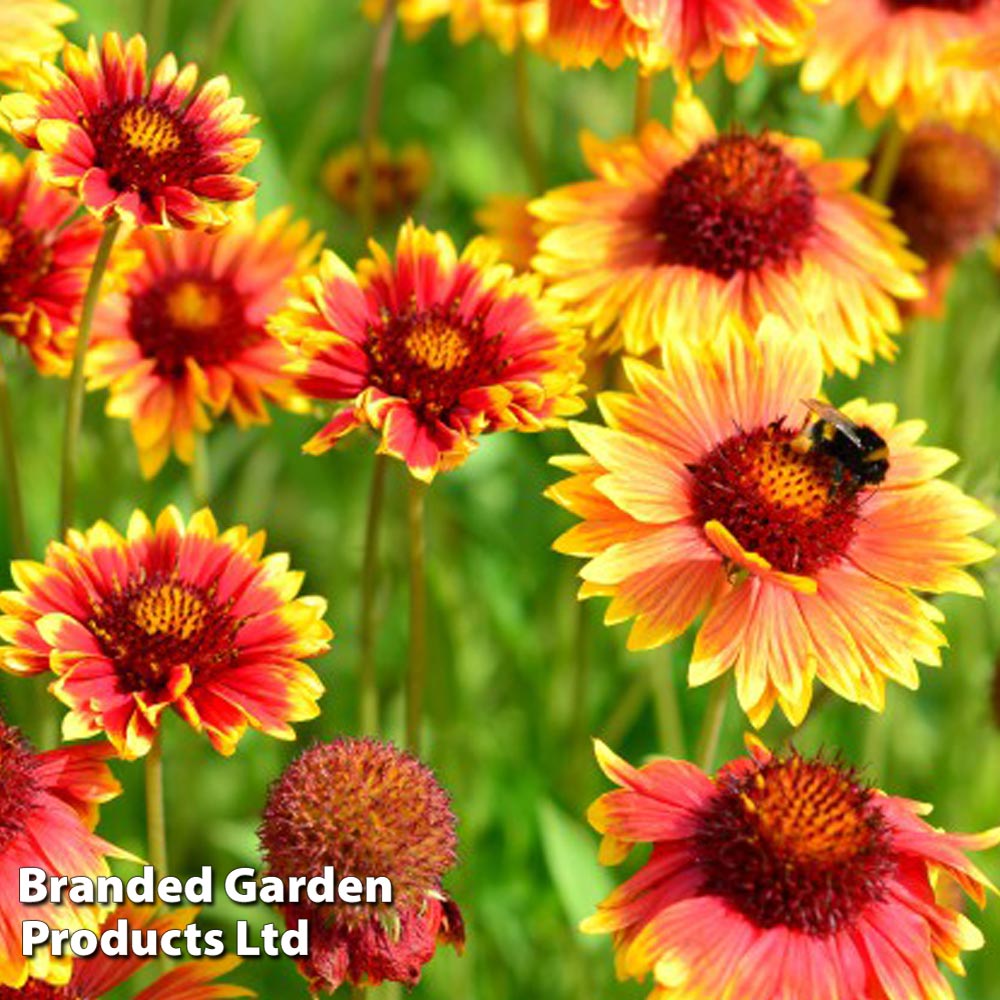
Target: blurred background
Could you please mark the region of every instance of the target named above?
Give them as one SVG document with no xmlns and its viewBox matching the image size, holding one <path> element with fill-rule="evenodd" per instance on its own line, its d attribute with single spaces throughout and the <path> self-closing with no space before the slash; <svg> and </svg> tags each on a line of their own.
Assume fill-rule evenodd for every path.
<svg viewBox="0 0 1000 1000">
<path fill-rule="evenodd" d="M 682 735 L 691 751 L 706 702 L 706 691 L 683 691 L 690 642 L 642 655 L 624 652 L 626 628 L 605 629 L 599 604 L 577 607 L 575 561 L 552 553 L 549 545 L 572 520 L 540 494 L 558 475 L 546 460 L 573 447 L 566 432 L 489 438 L 462 469 L 439 477 L 428 496 L 431 676 L 424 755 L 451 793 L 460 822 L 461 862 L 446 884 L 468 921 L 466 955 L 442 949 L 413 993 L 420 998 L 584 1000 L 645 997 L 650 985 L 615 983 L 609 939 L 582 936 L 576 925 L 628 870 L 601 870 L 596 861 L 597 838 L 582 818 L 590 801 L 609 786 L 593 764 L 589 737 L 596 734 L 637 764 Z M 355 730 L 359 566 L 373 446 L 362 433 L 323 458 L 302 457 L 299 446 L 319 425 L 312 419 L 277 413 L 272 427 L 243 432 L 222 424 L 208 439 L 213 505 L 221 526 L 242 522 L 269 531 L 269 551 L 285 550 L 307 575 L 305 592 L 325 595 L 337 639 L 318 668 L 328 688 L 321 718 L 300 728 L 297 746 L 249 734 L 231 759 L 222 759 L 174 716 L 167 719 L 165 753 L 171 867 L 177 875 L 259 864 L 255 830 L 268 785 L 303 745 Z M 259 119 L 263 151 L 247 172 L 261 182 L 259 206 L 289 205 L 326 233 L 327 244 L 353 263 L 362 246 L 357 222 L 332 202 L 319 183 L 325 158 L 356 142 L 373 32 L 351 0 L 243 0 L 220 14 L 208 0 L 173 0 L 165 39 L 182 61 L 210 58 Z M 830 699 L 794 739 L 801 750 L 834 749 L 887 791 L 935 803 L 934 822 L 959 831 L 1000 824 L 1000 685 L 993 687 L 1000 640 L 1000 568 L 980 568 L 988 599 L 941 598 L 950 643 L 942 671 L 924 669 L 918 696 L 892 686 L 885 716 Z M 388 76 L 382 134 L 392 149 L 419 142 L 429 153 L 433 175 L 413 215 L 463 241 L 477 230 L 472 213 L 493 193 L 530 193 L 530 183 L 517 142 L 514 63 L 485 38 L 455 48 L 442 22 L 416 43 L 397 36 Z M 963 459 L 949 477 L 995 508 L 1000 487 L 1000 277 L 981 250 L 963 261 L 950 293 L 947 320 L 914 322 L 901 340 L 900 362 L 867 367 L 856 386 L 841 377 L 827 385 L 835 404 L 859 395 L 898 402 L 902 416 L 928 420 L 927 442 L 956 450 Z M 564 73 L 536 56 L 527 56 L 532 116 L 548 186 L 585 176 L 577 139 L 581 127 L 607 138 L 630 130 L 635 77 L 631 70 Z M 829 156 L 867 156 L 877 140 L 853 114 L 800 93 L 794 71 L 757 68 L 737 90 L 715 72 L 696 88 L 722 125 L 768 126 L 818 139 Z M 142 482 L 126 422 L 105 419 L 101 395 L 91 395 L 85 417 L 78 524 L 104 517 L 123 529 L 134 506 L 154 513 L 169 501 L 191 510 L 189 472 L 173 460 L 155 482 Z M 39 377 L 6 341 L 34 555 L 39 558 L 57 520 L 56 492 L 64 384 Z M 391 468 L 378 600 L 378 655 L 387 736 L 401 738 L 407 611 L 403 468 Z M 113 766 L 127 793 L 103 809 L 101 833 L 135 852 L 145 850 L 141 764 Z M 1000 900 L 983 915 L 970 914 L 991 943 L 968 959 L 969 978 L 954 987 L 961 1000 L 1000 1000 Z M 112 28 L 128 35 L 147 24 L 142 0 L 79 0 L 80 20 L 66 31 L 75 42 Z M 248 961 L 232 976 L 268 998 L 308 995 L 290 959 Z M 7 715 L 24 721 L 43 684 L 0 678 Z M 203 917 L 207 927 L 274 920 L 266 907 L 241 907 L 222 901 Z M 745 723 L 731 702 L 719 759 L 740 754 Z M 655 87 L 654 114 L 668 117 L 673 84 L 662 78 Z M 682 717 L 674 722 L 662 693 L 669 684 L 681 694 Z M 787 724 L 774 718 L 763 735 L 772 743 L 788 736 Z M 0 523 L 0 566 L 9 563 L 5 520 Z M 1000 854 L 981 861 L 999 879 Z M 382 220 L 389 237 L 399 218 Z"/>
</svg>

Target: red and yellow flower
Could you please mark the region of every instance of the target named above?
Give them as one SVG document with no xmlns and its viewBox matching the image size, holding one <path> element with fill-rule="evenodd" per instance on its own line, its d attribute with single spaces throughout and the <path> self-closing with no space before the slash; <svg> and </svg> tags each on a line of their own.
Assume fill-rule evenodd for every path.
<svg viewBox="0 0 1000 1000">
<path fill-rule="evenodd" d="M 318 597 L 297 597 L 304 575 L 290 570 L 286 554 L 262 555 L 265 537 L 238 525 L 220 534 L 209 510 L 201 510 L 185 523 L 176 509 L 168 506 L 153 525 L 141 511 L 133 513 L 125 538 L 104 521 L 49 545 L 44 563 L 21 561 L 11 565 L 16 590 L 0 594 L 0 634 L 11 646 L 0 650 L 0 667 L 25 676 L 52 670 L 57 676 L 50 689 L 70 709 L 62 725 L 65 739 L 84 738 L 104 731 L 122 757 L 132 759 L 148 752 L 166 709 L 171 708 L 197 730 L 205 732 L 216 751 L 231 755 L 248 726 L 280 739 L 294 739 L 291 723 L 316 717 L 323 686 L 314 672 L 301 661 L 324 653 L 333 634 L 323 621 L 327 603 Z"/>
<path fill-rule="evenodd" d="M 888 679 L 916 689 L 917 663 L 940 664 L 942 613 L 916 592 L 981 595 L 980 585 L 960 567 L 988 557 L 993 549 L 970 535 L 995 519 L 987 507 L 936 477 L 957 460 L 950 452 L 916 444 L 926 425 L 914 420 L 897 423 L 895 406 L 857 399 L 841 408 L 850 420 L 884 438 L 890 455 L 883 482 L 867 486 L 823 449 L 804 446 L 808 415 L 802 401 L 819 395 L 823 366 L 814 341 L 793 335 L 773 317 L 755 335 L 731 326 L 701 351 L 676 340 L 665 346 L 662 371 L 634 358 L 624 362 L 632 393 L 605 393 L 598 398 L 607 426 L 571 423 L 573 434 L 586 453 L 557 460 L 572 476 L 549 489 L 548 496 L 584 520 L 556 540 L 556 550 L 587 558 L 580 597 L 610 596 L 606 624 L 635 619 L 627 642 L 631 649 L 652 648 L 675 639 L 704 614 L 689 668 L 689 684 L 701 686 L 733 670 L 739 702 L 756 727 L 766 722 L 776 702 L 796 725 L 808 711 L 815 678 L 842 697 L 881 711 Z"/>
<path fill-rule="evenodd" d="M 257 184 L 239 173 L 256 155 L 261 142 L 246 136 L 256 119 L 243 113 L 243 100 L 231 97 L 228 79 L 216 76 L 196 91 L 197 69 L 192 63 L 179 70 L 175 57 L 168 55 L 148 75 L 146 42 L 138 35 L 124 43 L 116 33 L 108 33 L 100 46 L 92 36 L 87 51 L 67 44 L 62 55 L 62 70 L 49 63 L 32 69 L 23 91 L 0 98 L 0 114 L 21 144 L 42 151 L 41 164 L 47 181 L 72 191 L 102 222 L 117 217 L 134 225 L 159 227 L 216 228 L 229 221 L 223 205 L 251 197 Z"/>
<path fill-rule="evenodd" d="M 460 952 L 464 945 L 464 926 L 460 909 L 442 888 L 442 878 L 456 862 L 455 818 L 448 797 L 431 770 L 411 754 L 385 743 L 369 739 L 342 739 L 313 746 L 292 763 L 270 789 L 259 834 L 268 876 L 283 879 L 321 875 L 326 868 L 361 879 L 387 877 L 392 887 L 392 901 L 322 904 L 303 900 L 278 907 L 290 927 L 304 919 L 310 928 L 310 950 L 298 967 L 314 992 L 333 992 L 346 982 L 356 986 L 375 986 L 385 981 L 415 985 L 440 944 L 450 944 Z"/>
<path fill-rule="evenodd" d="M 636 844 L 652 844 L 652 852 L 637 873 L 616 889 L 584 924 L 585 931 L 613 934 L 619 978 L 653 979 L 655 1000 L 730 997 L 777 1000 L 795 996 L 815 1000 L 954 1000 L 954 993 L 937 962 L 962 975 L 961 952 L 982 947 L 983 936 L 964 915 L 935 898 L 935 888 L 953 883 L 983 907 L 991 883 L 966 855 L 1000 844 L 1000 827 L 978 835 L 949 834 L 921 819 L 931 808 L 869 788 L 853 770 L 837 762 L 797 754 L 773 755 L 755 739 L 748 739 L 750 757 L 732 761 L 711 777 L 685 761 L 661 759 L 636 770 L 598 741 L 597 758 L 606 776 L 620 788 L 601 796 L 591 807 L 589 820 L 602 835 L 601 861 L 619 864 Z"/>
<path fill-rule="evenodd" d="M 407 37 L 411 39 L 418 38 L 426 32 L 435 21 L 449 14 L 453 0 L 397 0 L 397 16 Z M 362 13 L 371 21 L 377 21 L 383 14 L 385 7 L 385 0 L 361 0 Z"/>
<path fill-rule="evenodd" d="M 218 232 L 186 231 L 163 233 L 138 230 L 125 246 L 140 253 L 142 262 L 129 276 L 124 289 L 104 299 L 95 316 L 94 341 L 87 358 L 88 387 L 92 389 L 109 388 L 108 415 L 130 420 L 143 474 L 150 478 L 160 470 L 172 451 L 187 465 L 193 460 L 197 435 L 211 430 L 212 420 L 228 413 L 241 428 L 269 421 L 266 400 L 296 410 L 302 402 L 282 368 L 292 358 L 286 347 L 267 331 L 264 320 L 289 300 L 288 283 L 314 260 L 321 237 L 310 238 L 305 221 L 291 223 L 289 209 L 276 211 L 257 222 L 252 210 L 239 209 L 230 225 Z"/>
<path fill-rule="evenodd" d="M 860 362 L 893 355 L 892 335 L 901 325 L 894 298 L 918 298 L 923 292 L 913 272 L 920 262 L 903 248 L 903 235 L 887 221 L 887 210 L 851 189 L 867 168 L 865 161 L 825 161 L 817 142 L 770 133 L 756 137 L 740 132 L 718 135 L 703 105 L 694 98 L 676 102 L 672 130 L 651 121 L 638 138 L 606 143 L 584 134 L 584 154 L 597 179 L 558 188 L 532 203 L 532 211 L 546 226 L 533 266 L 549 280 L 551 294 L 572 308 L 601 351 L 623 350 L 639 355 L 669 341 L 712 339 L 729 317 L 753 327 L 769 312 L 783 317 L 802 337 L 819 343 L 826 366 L 856 375 Z"/>
<path fill-rule="evenodd" d="M 35 753 L 16 728 L 0 719 L 0 867 L 0 884 L 5 888 L 0 901 L 0 997 L 4 987 L 22 988 L 29 977 L 58 984 L 66 983 L 70 975 L 70 957 L 57 958 L 41 948 L 30 958 L 22 955 L 21 926 L 25 920 L 41 920 L 54 929 L 98 929 L 104 912 L 69 902 L 58 905 L 47 903 L 26 905 L 20 902 L 17 891 L 20 867 L 42 867 L 49 876 L 83 876 L 93 878 L 110 874 L 108 858 L 132 858 L 93 833 L 100 805 L 118 796 L 122 790 L 104 761 L 114 752 L 107 742 Z"/>
<path fill-rule="evenodd" d="M 84 293 L 101 233 L 100 225 L 90 217 L 72 219 L 78 205 L 72 196 L 46 185 L 39 176 L 36 156 L 23 163 L 11 154 L 1 153 L 0 158 L 0 329 L 24 344 L 42 374 L 65 374 L 68 370 Z"/>
<path fill-rule="evenodd" d="M 956 50 L 1000 32 L 1000 0 L 831 0 L 817 10 L 815 29 L 791 55 L 795 60 L 803 59 L 801 85 L 807 92 L 820 92 L 842 106 L 856 100 L 862 117 L 871 125 L 888 113 L 895 113 L 902 127 L 910 129 L 924 116 L 960 123 L 977 116 L 996 115 L 1000 102 L 1000 73 L 984 72 L 955 57 Z"/>
<path fill-rule="evenodd" d="M 722 58 L 728 77 L 736 82 L 748 74 L 759 48 L 771 56 L 785 57 L 809 31 L 814 21 L 814 7 L 823 0 L 638 0 L 549 0 L 548 51 L 566 67 L 589 67 L 599 60 L 614 68 L 627 57 L 637 59 L 643 69 L 654 73 L 670 67 L 678 77 L 700 77 Z"/>
<path fill-rule="evenodd" d="M 53 58 L 64 45 L 64 37 L 58 27 L 75 19 L 76 15 L 71 8 L 54 0 L 6 0 L 0 7 L 0 82 L 12 87 L 23 84 L 25 68 Z"/>
<path fill-rule="evenodd" d="M 152 957 L 112 957 L 98 951 L 94 956 L 74 958 L 70 980 L 64 985 L 54 985 L 38 979 L 29 980 L 19 988 L 0 986 L 0 1000 L 99 1000 L 108 996 L 151 961 Z M 238 956 L 228 956 L 218 959 L 206 959 L 186 962 L 161 975 L 152 983 L 132 995 L 132 1000 L 230 1000 L 234 998 L 258 996 L 253 990 L 217 981 L 241 963 Z M 109 913 L 98 933 L 117 926 L 120 920 L 126 919 L 129 931 L 145 932 L 159 936 L 172 931 L 183 932 L 185 927 L 193 923 L 198 912 L 197 908 L 180 908 L 156 918 L 154 907 L 126 905 Z"/>
<path fill-rule="evenodd" d="M 552 301 L 541 295 L 537 275 L 513 276 L 511 266 L 498 263 L 499 248 L 489 240 L 475 239 L 459 257 L 446 233 L 433 233 L 408 221 L 400 230 L 394 261 L 373 241 L 371 259 L 361 260 L 355 274 L 333 252 L 324 253 L 318 272 L 305 278 L 303 294 L 275 317 L 271 327 L 302 355 L 291 367 L 302 390 L 315 399 L 348 403 L 303 448 L 310 454 L 322 454 L 353 429 L 366 424 L 382 434 L 379 451 L 404 460 L 415 477 L 429 482 L 436 473 L 463 463 L 481 434 L 506 430 L 539 431 L 580 410 L 581 339 Z"/>
</svg>

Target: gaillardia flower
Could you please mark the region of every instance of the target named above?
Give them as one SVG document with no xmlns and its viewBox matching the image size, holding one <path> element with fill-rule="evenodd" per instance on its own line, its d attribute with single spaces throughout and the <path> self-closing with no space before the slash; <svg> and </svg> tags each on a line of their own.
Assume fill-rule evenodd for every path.
<svg viewBox="0 0 1000 1000">
<path fill-rule="evenodd" d="M 172 451 L 188 465 L 193 461 L 196 435 L 210 430 L 213 417 L 230 414 L 239 427 L 268 422 L 266 399 L 294 409 L 300 400 L 282 367 L 292 358 L 286 347 L 265 329 L 265 319 L 288 300 L 287 282 L 313 262 L 321 237 L 310 240 L 306 222 L 291 223 L 289 210 L 279 210 L 257 222 L 251 208 L 239 207 L 231 224 L 219 232 L 181 231 L 166 233 L 137 230 L 125 246 L 140 252 L 142 264 L 130 274 L 123 290 L 104 299 L 94 320 L 94 340 L 87 359 L 88 387 L 94 389 L 109 387 L 108 414 L 130 420 L 143 474 L 149 478 L 158 472 Z"/>
<path fill-rule="evenodd" d="M 0 901 L 0 987 L 22 987 L 30 976 L 57 984 L 66 983 L 70 973 L 70 957 L 56 958 L 44 949 L 38 949 L 31 958 L 22 955 L 21 923 L 30 919 L 42 920 L 55 929 L 98 929 L 104 912 L 69 902 L 58 905 L 48 903 L 25 905 L 18 898 L 19 867 L 42 867 L 49 876 L 84 876 L 94 878 L 111 873 L 106 859 L 132 857 L 92 833 L 98 817 L 98 806 L 118 796 L 122 790 L 104 761 L 114 752 L 106 742 L 36 753 L 16 729 L 0 718 L 0 884 L 5 888 Z"/>
<path fill-rule="evenodd" d="M 397 16 L 407 37 L 412 40 L 424 34 L 436 20 L 447 15 L 451 10 L 452 0 L 397 0 Z M 385 7 L 385 0 L 361 0 L 361 8 L 365 17 L 372 21 L 377 21 L 383 14 Z"/>
<path fill-rule="evenodd" d="M 425 481 L 464 462 L 481 433 L 506 430 L 538 431 L 583 408 L 578 398 L 582 339 L 552 301 L 542 295 L 537 275 L 513 276 L 511 266 L 498 263 L 499 247 L 486 239 L 475 239 L 459 257 L 446 233 L 432 233 L 407 221 L 400 231 L 394 263 L 375 242 L 371 243 L 373 258 L 360 261 L 356 275 L 332 252 L 324 253 L 318 272 L 304 278 L 303 294 L 275 317 L 271 327 L 302 355 L 291 367 L 302 390 L 316 399 L 348 402 L 303 448 L 312 455 L 324 452 L 355 427 L 367 424 L 382 433 L 379 451 L 404 460 L 414 476 Z"/>
<path fill-rule="evenodd" d="M 919 684 L 916 663 L 937 664 L 945 638 L 936 626 L 944 616 L 913 592 L 982 594 L 978 583 L 960 567 L 992 555 L 991 547 L 969 535 L 995 519 L 987 507 L 936 477 L 957 459 L 949 452 L 916 444 L 926 425 L 919 421 L 896 422 L 895 406 L 855 400 L 841 409 L 862 430 L 859 440 L 880 438 L 889 460 L 880 483 L 821 445 L 803 402 L 819 394 L 823 367 L 814 342 L 791 333 L 772 317 L 755 334 L 730 327 L 701 352 L 677 340 L 664 349 L 662 371 L 634 358 L 624 362 L 633 393 L 604 393 L 598 400 L 607 426 L 573 423 L 570 429 L 587 454 L 556 460 L 573 474 L 547 494 L 583 520 L 556 541 L 558 551 L 587 557 L 580 596 L 610 595 L 606 624 L 635 619 L 628 642 L 631 649 L 651 648 L 673 640 L 705 612 L 689 669 L 689 683 L 700 686 L 733 669 L 739 702 L 757 727 L 766 721 L 776 701 L 792 722 L 798 725 L 810 705 L 814 676 L 843 698 L 882 710 L 887 678 L 914 689 Z"/>
<path fill-rule="evenodd" d="M 312 991 L 335 991 L 343 982 L 364 986 L 390 981 L 415 985 L 440 942 L 454 945 L 460 952 L 464 944 L 464 926 L 459 908 L 442 889 L 441 878 L 456 862 L 455 820 L 447 795 L 429 769 L 409 753 L 372 739 L 341 739 L 311 747 L 287 768 L 270 790 L 259 834 L 268 876 L 284 879 L 322 874 L 325 866 L 333 866 L 337 878 L 388 878 L 392 888 L 392 902 L 349 904 L 286 903 L 278 907 L 289 925 L 306 918 L 310 929 L 310 955 L 298 964 Z"/>
<path fill-rule="evenodd" d="M 791 753 L 777 756 L 750 738 L 750 757 L 730 762 L 712 778 L 688 762 L 662 759 L 636 769 L 598 742 L 597 759 L 605 773 L 619 788 L 600 797 L 590 808 L 589 820 L 604 836 L 600 859 L 609 865 L 622 861 L 636 844 L 652 844 L 652 853 L 637 873 L 615 890 L 583 925 L 584 931 L 613 933 L 619 978 L 653 976 L 655 1000 L 732 997 L 759 1000 L 905 1000 L 955 1000 L 937 960 L 961 975 L 961 952 L 982 947 L 983 937 L 964 915 L 935 899 L 935 887 L 954 882 L 982 907 L 990 882 L 965 854 L 1000 844 L 1000 828 L 976 835 L 949 834 L 932 827 L 921 818 L 931 807 L 882 793 L 864 784 L 854 770 L 838 762 Z"/>
<path fill-rule="evenodd" d="M 956 48 L 1000 31 L 1000 0 L 831 0 L 817 10 L 815 31 L 801 38 L 801 45 L 790 53 L 794 60 L 804 59 L 800 83 L 807 92 L 820 92 L 842 106 L 856 100 L 862 116 L 869 125 L 893 111 L 903 127 L 908 129 L 927 116 L 958 122 L 981 115 L 996 114 L 1000 97 L 1000 74 L 972 69 L 950 56 Z"/>
<path fill-rule="evenodd" d="M 53 58 L 63 46 L 64 39 L 59 26 L 73 20 L 76 15 L 71 8 L 54 0 L 6 0 L 0 7 L 0 82 L 14 88 L 22 83 L 25 67 Z"/>
<path fill-rule="evenodd" d="M 522 44 L 538 47 L 545 41 L 547 32 L 548 10 L 548 0 L 452 0 L 451 19 L 451 39 L 460 45 L 480 34 L 485 34 L 495 40 L 502 52 L 509 54 Z"/>
<path fill-rule="evenodd" d="M 779 135 L 717 134 L 704 106 L 696 98 L 676 102 L 672 130 L 651 121 L 638 139 L 606 143 L 584 134 L 584 154 L 597 179 L 555 189 L 532 204 L 533 213 L 547 225 L 534 266 L 551 281 L 551 294 L 572 307 L 601 350 L 623 349 L 639 356 L 663 341 L 712 338 L 730 316 L 753 326 L 768 312 L 782 316 L 802 337 L 819 341 L 826 365 L 856 375 L 860 362 L 893 354 L 891 335 L 901 326 L 894 298 L 918 298 L 923 292 L 913 273 L 919 262 L 902 247 L 903 235 L 887 221 L 887 210 L 850 189 L 867 168 L 863 161 L 824 161 L 818 143 Z"/>
<path fill-rule="evenodd" d="M 332 633 L 322 620 L 327 604 L 318 597 L 297 597 L 303 574 L 289 570 L 286 554 L 263 557 L 264 532 L 251 535 L 240 525 L 220 534 L 209 510 L 197 512 L 186 525 L 175 507 L 166 508 L 153 526 L 142 512 L 133 513 L 126 538 L 102 521 L 85 532 L 69 531 L 65 543 L 50 543 L 44 563 L 21 561 L 11 565 L 17 590 L 0 594 L 0 634 L 11 646 L 0 650 L 0 667 L 25 676 L 52 670 L 57 676 L 50 689 L 70 710 L 63 722 L 63 737 L 74 740 L 104 731 L 124 759 L 142 756 L 149 750 L 166 708 L 172 708 L 194 728 L 206 732 L 215 750 L 230 755 L 248 726 L 282 739 L 295 738 L 290 723 L 315 717 L 323 686 L 313 671 L 300 661 L 326 651 Z"/>
<path fill-rule="evenodd" d="M 785 56 L 813 26 L 815 5 L 823 0 L 655 0 L 549 0 L 548 51 L 566 67 L 589 66 L 599 60 L 615 68 L 626 56 L 637 59 L 643 69 L 654 72 L 670 67 L 678 77 L 702 76 L 722 57 L 728 77 L 736 82 L 748 74 L 759 47 L 772 56 Z"/>
<path fill-rule="evenodd" d="M 416 205 L 428 184 L 432 170 L 431 159 L 425 147 L 415 143 L 403 147 L 398 154 L 394 154 L 380 141 L 374 148 L 373 169 L 374 173 L 373 196 L 375 213 L 378 219 L 405 214 Z M 359 207 L 361 180 L 362 149 L 356 144 L 328 158 L 322 170 L 322 184 L 331 199 L 351 214 L 357 214 Z"/>
<path fill-rule="evenodd" d="M 994 231 L 1000 221 L 1000 156 L 986 141 L 971 133 L 957 131 L 945 124 L 924 124 L 906 136 L 888 199 L 895 223 L 908 235 L 910 245 L 929 265 L 922 278 L 927 289 L 927 297 L 910 305 L 911 310 L 938 315 L 943 310 L 944 298 L 956 262 Z"/>
<path fill-rule="evenodd" d="M 101 232 L 99 223 L 88 217 L 72 220 L 78 205 L 71 195 L 47 186 L 38 175 L 36 156 L 23 163 L 11 154 L 0 153 L 0 329 L 24 344 L 42 374 L 67 373 L 83 298 Z"/>
<path fill-rule="evenodd" d="M 63 70 L 45 63 L 31 71 L 23 91 L 0 98 L 0 113 L 17 139 L 29 148 L 43 150 L 41 162 L 46 180 L 69 189 L 103 222 L 116 217 L 139 226 L 198 228 L 218 227 L 228 220 L 222 204 L 249 198 L 257 185 L 238 173 L 257 153 L 260 142 L 245 136 L 256 120 L 242 112 L 243 100 L 230 97 L 228 79 L 216 76 L 196 92 L 197 68 L 191 63 L 179 71 L 175 57 L 167 55 L 148 76 L 146 42 L 138 35 L 125 42 L 115 33 L 106 34 L 100 47 L 92 37 L 87 51 L 67 44 L 62 57 Z"/>
<path fill-rule="evenodd" d="M 112 957 L 98 951 L 94 956 L 74 958 L 70 980 L 64 985 L 56 985 L 32 978 L 19 988 L 0 986 L 0 1000 L 100 1000 L 113 994 L 116 989 L 152 960 L 151 956 Z M 233 954 L 222 958 L 187 961 L 163 974 L 145 988 L 131 994 L 133 1000 L 229 1000 L 236 998 L 258 996 L 254 991 L 218 980 L 241 963 L 241 959 Z M 159 936 L 169 931 L 182 931 L 195 920 L 198 911 L 194 908 L 175 909 L 156 918 L 154 907 L 126 905 L 110 913 L 98 933 L 118 926 L 119 920 L 126 919 L 129 933 L 142 933 L 144 942 L 150 936 Z"/>
</svg>

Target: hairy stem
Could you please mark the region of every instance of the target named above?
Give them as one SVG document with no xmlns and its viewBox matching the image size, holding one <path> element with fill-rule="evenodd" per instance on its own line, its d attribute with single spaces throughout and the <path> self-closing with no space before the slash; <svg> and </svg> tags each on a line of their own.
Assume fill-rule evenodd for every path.
<svg viewBox="0 0 1000 1000">
<path fill-rule="evenodd" d="M 379 730 L 379 694 L 377 673 L 374 652 L 375 613 L 374 607 L 378 576 L 380 526 L 384 505 L 385 483 L 389 459 L 384 455 L 376 454 L 373 464 L 365 531 L 361 573 L 361 605 L 359 621 L 359 727 L 362 734 L 375 736 Z"/>
<path fill-rule="evenodd" d="M 406 746 L 415 753 L 419 753 L 421 724 L 427 668 L 426 641 L 426 559 L 425 514 L 426 485 L 410 476 L 407 502 L 410 567 L 410 624 L 405 723 Z"/>
</svg>

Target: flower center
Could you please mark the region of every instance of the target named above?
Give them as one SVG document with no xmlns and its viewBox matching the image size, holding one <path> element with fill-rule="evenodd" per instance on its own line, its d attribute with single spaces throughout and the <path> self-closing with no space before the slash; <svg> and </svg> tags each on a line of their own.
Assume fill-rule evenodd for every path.
<svg viewBox="0 0 1000 1000">
<path fill-rule="evenodd" d="M 930 262 L 951 260 L 967 251 L 995 228 L 1000 217 L 1000 160 L 987 144 L 973 135 L 956 132 L 943 124 L 923 127 L 910 135 L 905 145 L 889 199 L 896 223 L 906 232 L 915 251 Z"/>
<path fill-rule="evenodd" d="M 389 877 L 393 887 L 393 909 L 422 911 L 429 893 L 439 891 L 442 874 L 455 863 L 455 822 L 447 796 L 430 771 L 412 756 L 390 745 L 371 740 L 339 740 L 310 748 L 288 768 L 270 792 L 260 835 L 269 873 L 281 878 L 308 873 L 319 874 L 325 865 L 333 865 L 338 876 Z M 338 921 L 355 927 L 386 908 L 378 903 L 336 908 Z"/>
<path fill-rule="evenodd" d="M 891 10 L 907 10 L 917 8 L 921 8 L 946 11 L 951 11 L 959 13 L 971 13 L 982 7 L 988 0 L 886 0 Z"/>
<path fill-rule="evenodd" d="M 173 110 L 163 105 L 148 102 L 146 98 L 135 98 L 130 101 L 105 107 L 99 110 L 89 122 L 89 133 L 96 152 L 96 163 L 107 172 L 109 185 L 117 191 L 133 190 L 148 198 L 169 186 L 188 186 L 201 153 L 200 143 L 193 129 Z"/>
<path fill-rule="evenodd" d="M 656 236 L 662 243 L 661 257 L 664 264 L 691 266 L 727 279 L 740 272 L 797 261 L 814 229 L 816 197 L 811 181 L 788 155 L 765 138 L 733 133 L 703 144 L 692 156 L 671 171 L 660 192 L 654 226 Z"/>
<path fill-rule="evenodd" d="M 213 588 L 203 589 L 170 577 L 148 579 L 140 576 L 133 579 L 97 604 L 88 626 L 115 667 L 122 690 L 159 692 L 169 682 L 176 666 L 187 665 L 193 676 L 204 677 L 229 664 L 237 658 L 236 635 L 242 623 L 229 616 L 228 608 L 215 603 Z"/>
<path fill-rule="evenodd" d="M 203 367 L 224 364 L 262 341 L 266 335 L 262 327 L 248 323 L 242 296 L 229 282 L 195 274 L 182 274 L 165 277 L 132 296 L 130 303 L 129 328 L 132 336 L 146 357 L 156 359 L 157 372 L 171 378 L 182 377 L 189 358 Z"/>
<path fill-rule="evenodd" d="M 841 558 L 853 537 L 859 512 L 858 491 L 843 483 L 835 460 L 819 451 L 798 447 L 799 433 L 777 422 L 763 428 L 735 434 L 715 447 L 702 461 L 690 467 L 692 508 L 701 524 L 718 520 L 747 551 L 758 553 L 779 571 L 808 575 Z"/>
<path fill-rule="evenodd" d="M 30 979 L 23 986 L 16 988 L 5 986 L 0 986 L 0 1000 L 90 1000 L 90 996 L 81 992 L 76 988 L 71 986 L 55 986 L 40 980 Z"/>
<path fill-rule="evenodd" d="M 0 314 L 10 313 L 16 315 L 22 314 L 31 303 L 33 286 L 49 264 L 50 253 L 46 246 L 28 228 L 17 222 L 0 224 Z"/>
<path fill-rule="evenodd" d="M 701 814 L 693 841 L 703 879 L 701 894 L 719 896 L 760 928 L 784 927 L 811 935 L 826 936 L 852 925 L 867 905 L 881 899 L 896 865 L 891 832 L 871 790 L 860 783 L 852 770 L 819 759 L 807 760 L 794 753 L 785 759 L 774 759 L 747 775 L 720 774 L 717 791 Z"/>
<path fill-rule="evenodd" d="M 29 817 L 37 806 L 38 785 L 34 773 L 36 766 L 36 758 L 17 729 L 0 719 L 0 853 L 4 850 L 10 842 L 22 832 Z"/>
<path fill-rule="evenodd" d="M 405 398 L 431 418 L 436 418 L 458 403 L 463 393 L 478 386 L 496 382 L 507 363 L 499 356 L 500 337 L 484 339 L 482 317 L 467 319 L 458 316 L 457 303 L 450 307 L 435 306 L 419 312 L 414 305 L 391 316 L 380 327 L 369 330 L 367 350 L 372 364 L 371 382 L 390 395 Z"/>
</svg>

